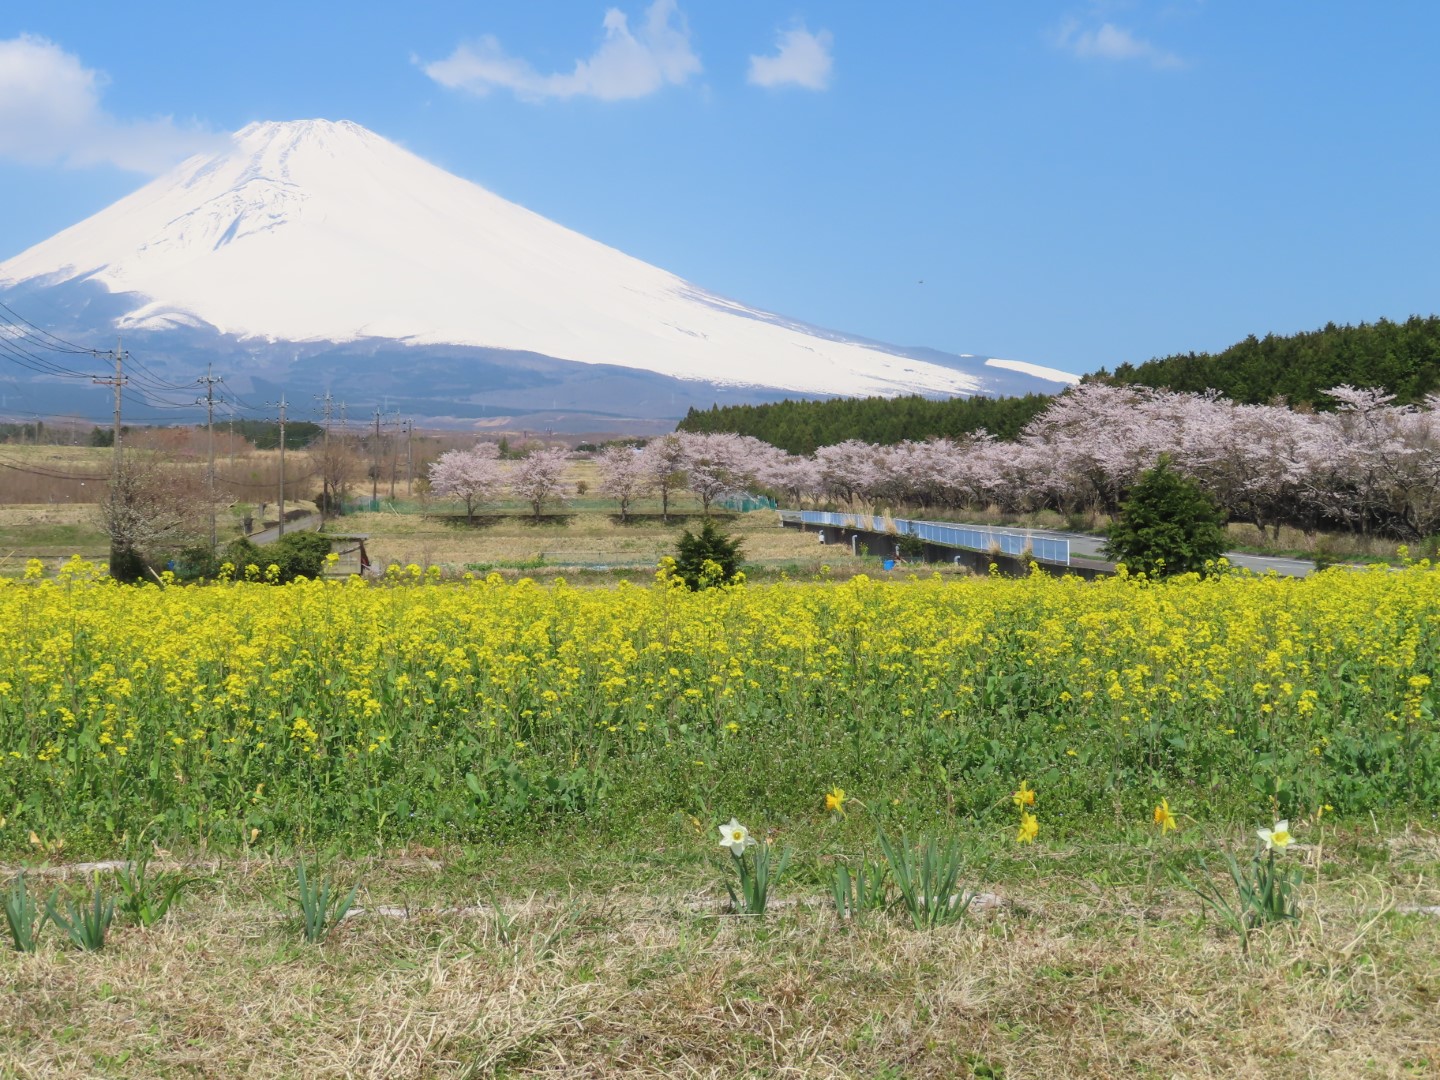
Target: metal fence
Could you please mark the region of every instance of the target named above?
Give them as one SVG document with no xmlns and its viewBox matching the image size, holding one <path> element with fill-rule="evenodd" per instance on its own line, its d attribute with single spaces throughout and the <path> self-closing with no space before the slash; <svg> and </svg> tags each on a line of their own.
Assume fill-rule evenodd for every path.
<svg viewBox="0 0 1440 1080">
<path fill-rule="evenodd" d="M 1019 557 L 1028 552 L 1039 561 L 1070 565 L 1070 545 L 1068 540 L 1034 535 L 1029 532 L 903 519 L 895 519 L 879 516 L 819 511 L 786 511 L 780 511 L 783 522 L 821 525 L 867 532 L 914 536 L 930 544 L 960 549 L 989 552 L 998 550 L 1002 554 Z"/>
<path fill-rule="evenodd" d="M 718 501 L 717 505 L 725 509 L 738 512 L 748 512 L 767 509 L 772 510 L 778 508 L 776 501 L 768 496 L 746 493 L 738 495 L 727 497 Z"/>
</svg>

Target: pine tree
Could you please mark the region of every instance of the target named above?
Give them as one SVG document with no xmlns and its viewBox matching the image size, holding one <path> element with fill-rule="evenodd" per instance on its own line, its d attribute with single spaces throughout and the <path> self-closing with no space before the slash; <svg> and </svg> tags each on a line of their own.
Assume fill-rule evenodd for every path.
<svg viewBox="0 0 1440 1080">
<path fill-rule="evenodd" d="M 713 521 L 707 519 L 698 535 L 685 530 L 677 546 L 676 573 L 692 591 L 731 582 L 738 571 L 742 553 L 740 540 L 729 536 L 715 525 Z"/>
<path fill-rule="evenodd" d="M 1173 470 L 1167 455 L 1162 455 L 1154 468 L 1144 473 L 1123 502 L 1119 520 L 1111 527 L 1105 548 L 1106 557 L 1125 565 L 1132 572 L 1142 572 L 1152 577 L 1205 571 L 1207 562 L 1217 560 L 1224 550 L 1223 514 L 1196 483 Z"/>
</svg>

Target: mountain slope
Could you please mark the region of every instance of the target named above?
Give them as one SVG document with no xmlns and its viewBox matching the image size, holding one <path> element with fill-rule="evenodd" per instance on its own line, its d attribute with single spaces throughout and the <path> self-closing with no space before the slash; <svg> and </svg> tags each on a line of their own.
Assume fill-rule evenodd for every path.
<svg viewBox="0 0 1440 1080">
<path fill-rule="evenodd" d="M 0 265 L 0 288 L 37 293 L 63 286 L 88 288 L 85 306 L 96 309 L 97 286 L 121 302 L 112 328 L 126 333 L 212 335 L 264 353 L 267 343 L 363 345 L 381 340 L 419 347 L 469 348 L 632 369 L 711 386 L 813 395 L 921 393 L 939 395 L 1057 389 L 1051 370 L 1007 362 L 1003 371 L 981 359 L 893 347 L 808 326 L 727 300 L 541 217 L 439 168 L 353 123 L 318 121 L 253 124 L 237 133 L 227 153 L 197 156 L 110 207 Z"/>
</svg>

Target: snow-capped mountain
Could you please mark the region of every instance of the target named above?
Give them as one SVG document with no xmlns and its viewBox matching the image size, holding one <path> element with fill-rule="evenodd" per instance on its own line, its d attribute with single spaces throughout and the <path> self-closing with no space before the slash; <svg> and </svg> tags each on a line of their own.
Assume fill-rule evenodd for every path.
<svg viewBox="0 0 1440 1080">
<path fill-rule="evenodd" d="M 996 393 L 1059 389 L 1071 376 L 1034 365 L 894 347 L 820 329 L 733 302 L 556 224 L 449 173 L 352 122 L 253 123 L 236 134 L 227 152 L 193 157 L 124 199 L 0 265 L 0 294 L 43 303 L 40 318 L 60 319 L 69 332 L 121 333 L 174 371 L 193 370 L 201 352 L 247 360 L 245 374 L 282 383 L 305 370 L 325 383 L 343 382 L 348 370 L 369 381 L 403 370 L 405 391 L 432 401 L 429 415 L 465 415 L 464 404 L 499 395 L 505 408 L 595 404 L 599 370 L 579 371 L 572 365 L 597 365 L 629 385 L 660 375 L 649 396 L 668 396 L 674 408 L 724 397 Z M 495 385 L 508 360 L 517 375 L 508 387 Z M 467 360 L 478 378 L 466 379 Z"/>
</svg>

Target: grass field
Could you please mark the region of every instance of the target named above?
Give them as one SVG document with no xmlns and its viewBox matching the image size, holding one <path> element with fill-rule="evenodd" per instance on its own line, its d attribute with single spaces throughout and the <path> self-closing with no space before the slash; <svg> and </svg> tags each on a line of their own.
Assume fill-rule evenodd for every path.
<svg viewBox="0 0 1440 1080">
<path fill-rule="evenodd" d="M 621 524 L 582 498 L 538 526 L 504 505 L 471 526 L 442 514 L 358 513 L 339 527 L 367 534 L 376 561 L 418 565 L 385 582 L 119 589 L 71 572 L 0 585 L 0 887 L 24 869 L 34 891 L 81 899 L 92 881 L 82 861 L 154 850 L 199 878 L 153 928 L 117 921 L 102 952 L 81 952 L 48 926 L 37 953 L 0 953 L 0 1076 L 229 1077 L 820 1076 L 881 1078 L 1095 1076 L 1416 1077 L 1440 1074 L 1440 736 L 1434 721 L 1440 575 L 1423 563 L 1401 572 L 1332 570 L 1304 580 L 1244 577 L 1180 583 L 853 575 L 876 567 L 753 513 L 733 522 L 768 578 L 698 595 L 653 580 L 681 525 Z M 956 925 L 918 931 L 894 909 L 841 920 L 829 896 L 834 868 L 878 858 L 878 828 L 955 838 L 976 906 Z M 1220 860 L 1254 852 L 1257 827 L 1290 818 L 1301 916 L 1242 936 L 1203 910 L 1179 875 L 1229 887 Z M 732 869 L 715 827 L 734 815 L 794 857 L 764 916 L 736 914 L 725 896 Z M 319 861 L 363 908 L 314 946 L 302 942 L 292 901 L 296 855 Z M 3 530 L 84 529 L 84 510 L 5 508 Z M 1022 782 L 1036 790 L 1034 843 L 1019 843 L 1013 793 Z M 557 568 L 634 557 L 629 585 Z M 471 581 L 434 581 L 430 563 L 471 572 Z M 1180 829 L 1163 833 L 1151 814 L 1164 798 Z M 844 815 L 825 806 L 837 786 L 847 792 Z"/>
<path fill-rule="evenodd" d="M 320 946 L 304 945 L 282 897 L 294 890 L 287 861 L 244 860 L 210 868 L 165 921 L 150 929 L 118 928 L 101 954 L 62 949 L 52 935 L 35 955 L 0 954 L 7 1006 L 0 1014 L 0 1074 L 24 1077 L 735 1077 L 1424 1077 L 1440 1072 L 1440 918 L 1413 911 L 1440 902 L 1440 839 L 1433 831 L 1328 830 L 1298 827 L 1306 846 L 1291 855 L 1308 868 L 1301 922 L 1255 933 L 1247 956 L 1233 935 L 1200 918 L 1195 901 L 1169 875 L 1222 845 L 1243 849 L 1254 837 L 1187 827 L 1162 839 L 1112 831 L 1021 850 L 1003 838 L 974 848 L 966 884 L 990 894 L 967 921 L 925 934 L 883 913 L 843 923 L 824 897 L 829 863 L 866 845 L 866 821 L 784 837 L 821 854 L 796 864 L 763 920 L 727 914 L 719 884 L 728 858 L 706 837 L 662 821 L 643 847 L 598 849 L 575 841 L 404 852 L 330 865 L 343 885 L 362 881 L 361 908 Z"/>
</svg>

